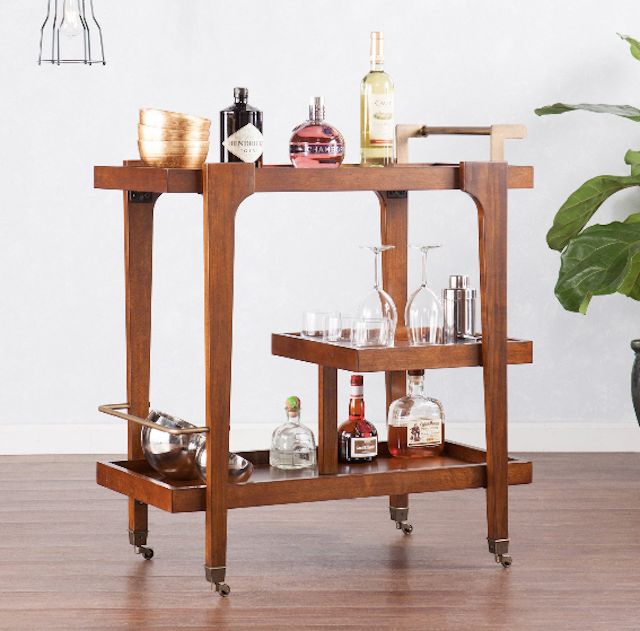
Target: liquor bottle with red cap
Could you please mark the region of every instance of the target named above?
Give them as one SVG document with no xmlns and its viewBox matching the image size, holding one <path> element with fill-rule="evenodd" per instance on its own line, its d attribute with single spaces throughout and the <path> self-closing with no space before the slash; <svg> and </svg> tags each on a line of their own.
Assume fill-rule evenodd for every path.
<svg viewBox="0 0 640 631">
<path fill-rule="evenodd" d="M 361 462 L 369 462 L 375 459 L 378 453 L 378 438 L 377 431 L 374 425 L 366 420 L 363 393 L 363 375 L 351 375 L 351 388 L 349 406 L 349 418 L 338 427 L 339 451 L 339 457 L 342 462 L 354 463 Z"/>
</svg>

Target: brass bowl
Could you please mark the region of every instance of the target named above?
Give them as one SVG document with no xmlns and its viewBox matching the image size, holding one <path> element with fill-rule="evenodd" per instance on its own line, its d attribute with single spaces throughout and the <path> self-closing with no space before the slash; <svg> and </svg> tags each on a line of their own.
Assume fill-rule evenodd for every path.
<svg viewBox="0 0 640 631">
<path fill-rule="evenodd" d="M 138 137 L 140 141 L 209 141 L 209 129 L 188 128 L 186 129 L 153 127 L 146 125 L 138 124 Z"/>
<path fill-rule="evenodd" d="M 199 168 L 205 162 L 209 149 L 209 145 L 208 141 L 139 141 L 138 143 L 141 160 L 147 165 L 151 166 L 168 168 L 172 167 L 179 168 Z"/>
<path fill-rule="evenodd" d="M 209 119 L 197 117 L 181 113 L 148 108 L 146 109 L 140 109 L 139 116 L 139 123 L 151 127 L 178 129 L 196 129 L 202 131 L 210 129 L 211 123 Z"/>
</svg>

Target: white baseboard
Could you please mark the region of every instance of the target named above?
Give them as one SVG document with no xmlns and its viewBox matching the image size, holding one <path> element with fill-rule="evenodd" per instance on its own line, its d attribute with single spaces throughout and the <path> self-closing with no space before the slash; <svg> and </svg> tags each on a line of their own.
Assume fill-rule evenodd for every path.
<svg viewBox="0 0 640 631">
<path fill-rule="evenodd" d="M 540 452 L 640 452 L 640 428 L 635 422 L 619 423 L 553 423 L 511 422 L 509 426 L 509 449 L 513 452 L 527 451 Z M 126 425 L 113 423 L 96 424 L 0 425 L 0 455 L 51 454 L 113 454 L 124 453 L 126 449 Z M 238 422 L 233 427 L 231 435 L 231 449 L 236 451 L 268 448 L 272 431 L 276 424 Z M 448 439 L 480 447 L 485 445 L 483 424 L 478 422 L 460 423 L 449 422 L 446 426 L 446 434 Z"/>
</svg>

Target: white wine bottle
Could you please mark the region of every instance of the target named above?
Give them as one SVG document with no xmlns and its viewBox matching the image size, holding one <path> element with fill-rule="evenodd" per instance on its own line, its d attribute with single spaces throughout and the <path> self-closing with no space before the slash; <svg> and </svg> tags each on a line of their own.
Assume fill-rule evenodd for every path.
<svg viewBox="0 0 640 631">
<path fill-rule="evenodd" d="M 370 71 L 362 80 L 360 93 L 361 105 L 360 109 L 361 149 L 361 165 L 366 166 L 385 166 L 393 163 L 395 152 L 394 89 L 392 78 L 383 70 L 384 60 L 384 37 L 382 32 L 372 32 L 370 42 Z"/>
</svg>

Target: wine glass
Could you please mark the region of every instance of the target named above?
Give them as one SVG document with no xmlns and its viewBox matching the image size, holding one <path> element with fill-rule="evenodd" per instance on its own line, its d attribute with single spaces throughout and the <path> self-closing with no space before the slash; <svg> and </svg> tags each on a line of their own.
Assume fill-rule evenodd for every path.
<svg viewBox="0 0 640 631">
<path fill-rule="evenodd" d="M 420 251 L 422 258 L 422 279 L 421 284 L 410 296 L 405 309 L 405 324 L 407 328 L 410 344 L 415 346 L 442 343 L 443 312 L 442 304 L 436 293 L 427 286 L 427 256 L 430 250 L 441 247 L 440 245 L 426 245 L 424 246 L 410 246 Z"/>
<path fill-rule="evenodd" d="M 370 250 L 374 255 L 374 282 L 372 291 L 359 303 L 356 315 L 360 318 L 367 319 L 386 318 L 389 322 L 388 345 L 393 347 L 396 328 L 398 319 L 396 306 L 391 296 L 383 290 L 380 274 L 381 253 L 395 247 L 390 245 L 382 245 L 378 246 L 360 246 L 361 248 Z"/>
</svg>

